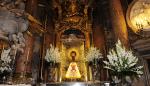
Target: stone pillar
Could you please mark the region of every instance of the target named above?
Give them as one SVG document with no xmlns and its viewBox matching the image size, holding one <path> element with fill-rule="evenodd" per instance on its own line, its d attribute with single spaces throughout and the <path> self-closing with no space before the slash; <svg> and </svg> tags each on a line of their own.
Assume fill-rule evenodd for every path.
<svg viewBox="0 0 150 86">
<path fill-rule="evenodd" d="M 114 29 L 115 37 L 116 42 L 118 39 L 122 41 L 120 42 L 122 42 L 124 46 L 128 48 L 129 47 L 128 40 L 128 35 L 126 23 L 124 13 L 123 15 L 123 11 L 120 0 L 109 0 L 109 7 L 111 19 L 112 25 L 113 31 Z"/>
<path fill-rule="evenodd" d="M 32 59 L 33 49 L 34 38 L 28 34 L 26 32 L 24 35 L 25 41 L 26 39 L 25 44 L 24 53 L 19 56 L 19 58 L 17 58 L 16 63 L 16 73 L 20 73 L 19 74 L 21 73 L 26 74 L 31 74 L 31 63 Z"/>
</svg>

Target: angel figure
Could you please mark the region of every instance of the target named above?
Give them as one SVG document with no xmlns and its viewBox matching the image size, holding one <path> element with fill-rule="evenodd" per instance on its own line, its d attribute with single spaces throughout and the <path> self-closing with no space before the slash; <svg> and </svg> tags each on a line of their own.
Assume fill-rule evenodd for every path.
<svg viewBox="0 0 150 86">
<path fill-rule="evenodd" d="M 17 52 L 18 51 L 22 53 L 24 53 L 25 41 L 24 36 L 23 38 L 23 33 L 19 32 L 17 34 L 13 34 L 11 38 L 11 41 L 14 43 L 11 45 L 12 51 L 12 55 L 15 55 Z"/>
</svg>

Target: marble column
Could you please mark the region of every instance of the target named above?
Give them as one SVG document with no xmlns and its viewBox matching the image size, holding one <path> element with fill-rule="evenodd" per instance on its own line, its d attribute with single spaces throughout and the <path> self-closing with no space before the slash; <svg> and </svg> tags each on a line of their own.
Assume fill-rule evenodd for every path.
<svg viewBox="0 0 150 86">
<path fill-rule="evenodd" d="M 31 63 L 32 59 L 33 49 L 34 38 L 30 35 L 26 33 L 24 35 L 25 41 L 26 39 L 25 44 L 24 53 L 23 54 L 19 54 L 21 55 L 17 58 L 16 63 L 16 73 L 20 73 L 18 74 L 22 73 L 26 75 L 27 74 L 31 74 Z"/>
<path fill-rule="evenodd" d="M 25 46 L 24 50 L 25 52 L 18 57 L 17 56 L 16 63 L 16 71 L 14 71 L 18 74 L 21 74 L 19 73 L 23 74 L 27 74 L 31 75 L 32 72 L 31 67 L 33 52 L 34 39 L 33 34 L 28 31 L 25 33 L 24 32 L 24 37 L 26 41 L 25 42 Z M 38 0 L 27 0 L 26 7 L 26 9 L 25 9 L 27 13 L 31 14 L 33 17 L 37 18 L 37 12 Z M 32 28 L 31 26 L 30 28 Z"/>
<path fill-rule="evenodd" d="M 109 12 L 111 17 L 112 27 L 114 31 L 115 35 L 115 39 L 117 42 L 118 39 L 122 41 L 120 42 L 124 43 L 122 44 L 128 48 L 129 44 L 128 43 L 128 35 L 126 23 L 125 19 L 125 15 L 123 14 L 123 10 L 121 5 L 121 1 L 119 0 L 109 0 L 109 8 L 110 12 Z"/>
</svg>

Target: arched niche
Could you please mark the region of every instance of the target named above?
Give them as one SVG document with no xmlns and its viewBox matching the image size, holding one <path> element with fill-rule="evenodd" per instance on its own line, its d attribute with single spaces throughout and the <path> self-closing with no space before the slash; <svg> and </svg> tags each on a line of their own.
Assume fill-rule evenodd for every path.
<svg viewBox="0 0 150 86">
<path fill-rule="evenodd" d="M 83 38 L 81 39 L 85 38 L 85 35 L 81 30 L 72 28 L 67 30 L 66 30 L 61 34 L 61 38 L 63 38 L 63 36 L 69 36 L 70 34 L 74 34 L 75 35 L 79 38 Z"/>
<path fill-rule="evenodd" d="M 86 33 L 85 35 L 81 30 L 73 28 L 69 28 L 71 29 L 63 30 L 65 31 L 61 33 L 60 36 L 60 43 L 59 47 L 62 53 L 61 56 L 62 61 L 61 62 L 61 76 L 60 76 L 62 81 L 69 81 L 70 79 L 71 78 L 67 78 L 66 75 L 67 70 L 69 67 L 69 65 L 72 61 L 73 63 L 72 57 L 70 57 L 71 52 L 76 52 L 76 56 L 74 61 L 76 62 L 77 66 L 78 67 L 81 74 L 81 78 L 77 79 L 80 81 L 86 81 L 87 77 L 87 72 L 86 65 L 84 61 L 85 61 L 85 54 L 84 56 L 85 52 L 86 40 L 86 35 L 85 37 Z"/>
<path fill-rule="evenodd" d="M 56 46 L 60 48 L 61 43 L 61 39 L 66 37 L 70 35 L 71 34 L 77 35 L 76 36 L 76 37 L 81 39 L 85 39 L 85 47 L 88 48 L 90 47 L 91 37 L 89 36 L 91 36 L 89 31 L 85 31 L 81 29 L 75 28 L 65 27 L 67 28 L 61 27 L 63 28 L 65 28 L 60 31 L 57 31 L 56 34 Z"/>
</svg>

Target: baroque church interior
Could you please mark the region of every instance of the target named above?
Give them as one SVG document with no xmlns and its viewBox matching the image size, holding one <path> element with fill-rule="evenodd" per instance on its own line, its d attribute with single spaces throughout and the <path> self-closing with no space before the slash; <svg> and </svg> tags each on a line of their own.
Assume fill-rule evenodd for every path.
<svg viewBox="0 0 150 86">
<path fill-rule="evenodd" d="M 8 85 L 21 86 L 66 86 L 150 86 L 150 17 L 150 0 L 0 0 L 0 69 L 0 86 Z"/>
</svg>

